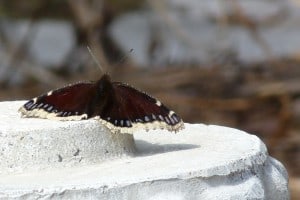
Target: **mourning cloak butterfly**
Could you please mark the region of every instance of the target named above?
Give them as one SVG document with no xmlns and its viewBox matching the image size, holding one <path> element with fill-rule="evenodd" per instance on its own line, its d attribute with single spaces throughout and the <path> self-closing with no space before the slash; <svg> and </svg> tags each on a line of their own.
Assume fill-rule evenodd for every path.
<svg viewBox="0 0 300 200">
<path fill-rule="evenodd" d="M 137 129 L 166 129 L 170 131 L 178 131 L 184 127 L 183 121 L 177 114 L 170 110 L 159 101 L 152 97 L 126 84 L 118 82 L 111 82 L 110 77 L 105 74 L 96 82 L 84 82 L 71 85 L 52 91 L 30 100 L 19 109 L 23 117 L 31 117 L 60 120 L 80 120 L 92 118 L 97 119 L 114 132 L 127 133 L 132 133 Z"/>
</svg>

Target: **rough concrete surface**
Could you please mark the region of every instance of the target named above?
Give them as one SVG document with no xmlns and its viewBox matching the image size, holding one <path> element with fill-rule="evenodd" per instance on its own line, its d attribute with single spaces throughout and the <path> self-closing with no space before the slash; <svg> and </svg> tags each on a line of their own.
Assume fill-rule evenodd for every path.
<svg viewBox="0 0 300 200">
<path fill-rule="evenodd" d="M 19 171 L 41 169 L 56 167 L 69 167 L 79 165 L 98 163 L 105 160 L 129 154 L 134 151 L 134 141 L 132 135 L 122 134 L 124 135 L 111 134 L 109 130 L 104 127 L 96 120 L 70 121 L 66 122 L 46 120 L 33 118 L 20 118 L 20 113 L 17 112 L 18 108 L 26 102 L 24 101 L 17 101 L 13 102 L 4 102 L 0 103 L 0 164 L 0 174 Z"/>
<path fill-rule="evenodd" d="M 158 130 L 147 132 L 142 131 L 134 133 L 134 138 L 136 145 L 136 152 L 130 157 L 123 157 L 112 159 L 108 161 L 62 168 L 52 168 L 36 171 L 25 171 L 21 173 L 1 173 L 0 178 L 0 199 L 107 199 L 116 200 L 122 199 L 163 200 L 218 199 L 290 199 L 287 184 L 287 172 L 281 163 L 268 155 L 266 147 L 257 137 L 235 129 L 218 126 L 210 126 L 199 124 L 185 124 L 186 128 L 176 134 Z M 51 129 L 56 130 L 55 127 L 45 125 L 44 130 L 51 134 Z M 15 116 L 13 108 L 8 112 L 7 118 Z M 1 137 L 4 137 L 3 132 L 5 125 L 1 122 L 0 127 Z M 12 127 L 9 131 L 6 126 L 6 136 L 17 127 Z M 65 126 L 69 128 L 75 124 L 67 122 Z M 91 120 L 87 120 L 87 125 L 95 123 Z M 9 107 L 7 103 L 0 103 L 4 107 Z M 19 102 L 11 102 L 12 105 L 17 106 Z M 16 151 L 14 156 L 18 158 L 19 152 Z M 44 124 L 55 123 L 48 120 Z M 23 119 L 17 119 L 23 123 Z"/>
</svg>

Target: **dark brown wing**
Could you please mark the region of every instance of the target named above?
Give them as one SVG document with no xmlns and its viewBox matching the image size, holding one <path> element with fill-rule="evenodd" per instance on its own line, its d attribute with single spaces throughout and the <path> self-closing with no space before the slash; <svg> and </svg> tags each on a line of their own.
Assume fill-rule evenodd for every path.
<svg viewBox="0 0 300 200">
<path fill-rule="evenodd" d="M 177 131 L 183 127 L 183 123 L 180 117 L 174 112 L 169 109 L 159 101 L 143 92 L 139 91 L 131 86 L 117 82 L 113 82 L 114 95 L 115 94 L 114 100 L 107 104 L 107 105 L 101 114 L 100 113 L 102 119 L 112 124 L 116 127 L 134 127 L 149 129 L 157 129 L 155 128 L 167 129 L 173 131 Z"/>
<path fill-rule="evenodd" d="M 67 86 L 63 88 L 51 91 L 46 94 L 37 97 L 30 100 L 21 107 L 19 111 L 25 116 L 29 117 L 48 118 L 63 117 L 76 116 L 80 116 L 83 118 L 88 118 L 90 114 L 88 113 L 89 109 L 89 104 L 94 96 L 96 91 L 94 83 L 78 83 L 73 85 Z M 68 120 L 73 120 L 69 118 Z"/>
</svg>

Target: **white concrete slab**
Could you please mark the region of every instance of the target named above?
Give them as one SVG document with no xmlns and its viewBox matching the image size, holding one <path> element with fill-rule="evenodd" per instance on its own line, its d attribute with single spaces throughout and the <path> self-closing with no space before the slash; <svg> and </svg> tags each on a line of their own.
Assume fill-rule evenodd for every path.
<svg viewBox="0 0 300 200">
<path fill-rule="evenodd" d="M 0 199 L 112 199 L 140 199 L 144 200 L 165 199 L 241 199 L 290 199 L 287 187 L 287 174 L 285 168 L 276 160 L 268 156 L 266 147 L 257 137 L 238 130 L 219 126 L 209 126 L 198 124 L 185 124 L 186 129 L 176 134 L 163 131 L 138 132 L 134 134 L 136 146 L 136 151 L 131 157 L 121 158 L 93 164 L 60 168 L 52 168 L 36 171 L 32 170 L 20 173 L 9 173 L 0 175 Z M 94 121 L 86 120 L 92 125 Z M 0 124 L 1 133 L 3 124 Z M 54 127 L 45 127 L 50 130 Z"/>
<path fill-rule="evenodd" d="M 11 172 L 22 171 L 29 169 L 41 169 L 57 167 L 68 167 L 80 165 L 99 163 L 107 159 L 111 159 L 129 155 L 134 151 L 134 141 L 132 135 L 124 134 L 113 134 L 96 120 L 71 121 L 65 122 L 48 120 L 33 118 L 21 118 L 17 111 L 26 101 L 16 101 L 12 102 L 0 102 L 0 156 L 1 160 L 0 165 L 0 174 Z"/>
</svg>

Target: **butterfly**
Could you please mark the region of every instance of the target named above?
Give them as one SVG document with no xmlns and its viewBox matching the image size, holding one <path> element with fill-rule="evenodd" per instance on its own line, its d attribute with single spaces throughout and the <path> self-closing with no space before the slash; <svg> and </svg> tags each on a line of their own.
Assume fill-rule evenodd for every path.
<svg viewBox="0 0 300 200">
<path fill-rule="evenodd" d="M 77 120 L 94 119 L 99 121 L 113 132 L 124 133 L 132 133 L 138 130 L 165 129 L 176 132 L 184 128 L 184 124 L 181 118 L 173 111 L 168 108 L 158 100 L 143 92 L 138 90 L 127 84 L 119 82 L 112 82 L 109 74 L 103 74 L 97 82 L 82 82 L 74 84 L 55 90 L 34 98 L 25 103 L 19 110 L 23 117 L 29 117 L 49 119 L 66 121 L 69 120 Z"/>
</svg>

